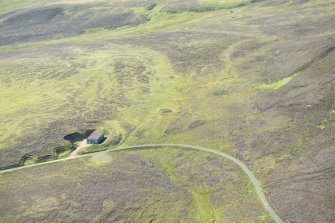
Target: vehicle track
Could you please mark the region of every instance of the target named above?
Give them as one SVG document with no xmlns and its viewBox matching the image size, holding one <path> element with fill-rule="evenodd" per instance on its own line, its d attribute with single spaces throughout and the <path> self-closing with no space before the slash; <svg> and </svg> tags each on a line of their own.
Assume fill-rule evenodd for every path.
<svg viewBox="0 0 335 223">
<path fill-rule="evenodd" d="M 182 144 L 145 144 L 143 145 L 130 146 L 126 147 L 113 149 L 87 154 L 69 157 L 62 159 L 41 163 L 9 169 L 4 170 L 0 171 L 0 174 L 12 172 L 19 170 L 55 163 L 62 162 L 74 159 L 93 156 L 97 154 L 101 154 L 111 152 L 121 151 L 128 150 L 133 150 L 153 148 L 170 147 L 188 149 L 196 150 L 211 153 L 228 159 L 238 165 L 247 175 L 249 179 L 252 183 L 264 207 L 276 223 L 284 223 L 284 221 L 277 215 L 276 211 L 272 208 L 267 199 L 261 187 L 258 183 L 254 175 L 243 162 L 239 160 L 232 156 L 222 152 L 210 149 L 205 147 L 197 146 Z"/>
</svg>

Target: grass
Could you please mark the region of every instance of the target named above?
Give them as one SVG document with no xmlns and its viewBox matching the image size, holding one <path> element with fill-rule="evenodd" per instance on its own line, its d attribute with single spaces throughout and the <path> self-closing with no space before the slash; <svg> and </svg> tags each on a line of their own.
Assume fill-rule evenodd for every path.
<svg viewBox="0 0 335 223">
<path fill-rule="evenodd" d="M 251 1 L 247 0 L 200 0 L 200 6 L 208 10 L 221 9 L 227 9 L 234 8 L 234 7 L 248 4 Z"/>
<path fill-rule="evenodd" d="M 112 38 L 125 37 L 125 36 L 145 34 L 146 33 L 156 32 L 170 27 L 174 27 L 183 24 L 191 22 L 204 16 L 208 14 L 204 13 L 198 12 L 183 12 L 173 13 L 165 12 L 161 11 L 164 5 L 158 5 L 148 12 L 148 22 L 134 27 L 126 26 L 114 30 L 98 29 L 94 32 L 87 30 L 88 34 L 99 34 L 98 39 Z M 83 35 L 78 37 L 74 37 L 84 40 L 90 40 L 92 37 L 92 35 Z"/>
<path fill-rule="evenodd" d="M 74 146 L 70 145 L 65 145 L 61 146 L 58 146 L 54 148 L 53 147 L 53 151 L 51 155 L 47 155 L 43 157 L 39 157 L 34 155 L 28 154 L 25 155 L 21 158 L 20 165 L 24 166 L 33 165 L 31 164 L 41 163 L 54 160 L 68 157 L 73 151 L 75 149 Z"/>
<path fill-rule="evenodd" d="M 329 120 L 331 120 L 333 115 L 335 115 L 335 110 L 331 109 L 326 116 L 322 121 L 321 124 L 320 124 L 316 127 L 321 130 L 322 130 L 326 128 L 326 124 L 327 124 Z"/>
<path fill-rule="evenodd" d="M 183 77 L 176 73 L 165 56 L 155 51 L 144 48 L 127 46 L 118 46 L 112 45 L 109 49 L 92 52 L 87 52 L 83 49 L 74 48 L 67 52 L 72 56 L 71 64 L 60 57 L 49 57 L 37 59 L 33 58 L 14 59 L 1 61 L 0 80 L 8 80 L 7 76 L 10 72 L 13 83 L 0 85 L 0 92 L 3 96 L 0 101 L 3 106 L 0 112 L 1 117 L 0 122 L 3 127 L 0 131 L 0 148 L 4 148 L 15 144 L 16 138 L 10 136 L 32 134 L 35 138 L 39 132 L 34 130 L 34 126 L 45 128 L 56 120 L 65 119 L 78 119 L 77 126 L 65 127 L 64 135 L 59 135 L 57 141 L 61 141 L 63 136 L 82 128 L 79 120 L 87 115 L 100 116 L 100 122 L 92 128 L 111 130 L 117 135 L 121 135 L 121 139 L 126 136 L 129 143 L 137 136 L 132 136 L 128 127 L 142 129 L 146 137 L 154 138 L 162 134 L 171 116 L 160 115 L 159 108 L 170 108 L 174 110 L 178 110 L 180 100 L 183 98 L 182 94 L 185 84 Z M 149 75 L 142 80 L 135 78 L 132 73 L 136 72 L 137 66 L 143 66 L 146 70 L 138 75 Z M 121 66 L 121 72 L 128 75 L 119 76 L 114 70 L 116 66 Z M 105 109 L 113 111 L 113 115 L 106 113 L 101 118 L 100 111 Z M 100 147 L 93 147 L 88 150 L 100 149 Z M 11 137 L 11 141 L 5 140 Z M 124 86 L 123 81 L 128 83 Z"/>
<path fill-rule="evenodd" d="M 38 157 L 34 156 L 25 156 L 24 158 L 23 156 L 22 163 L 24 166 L 28 165 L 32 165 L 33 164 L 38 163 L 39 160 Z"/>
<path fill-rule="evenodd" d="M 293 79 L 299 75 L 299 71 L 298 73 L 295 73 L 289 76 L 272 83 L 264 84 L 257 86 L 257 89 L 264 90 L 275 90 L 279 89 L 287 84 Z"/>
<path fill-rule="evenodd" d="M 210 222 L 214 223 L 217 222 L 221 222 L 220 215 L 213 209 L 213 205 L 209 198 L 207 190 L 203 188 L 195 192 L 194 190 L 192 193 L 193 200 L 195 204 L 196 208 L 196 212 L 198 216 L 198 222 Z"/>
<path fill-rule="evenodd" d="M 112 163 L 113 158 L 111 154 L 99 154 L 95 156 L 93 156 L 90 160 L 89 158 L 89 163 L 95 166 L 108 165 L 111 161 Z"/>
<path fill-rule="evenodd" d="M 324 123 L 322 123 L 318 126 L 317 127 L 322 130 L 326 127 Z"/>
</svg>

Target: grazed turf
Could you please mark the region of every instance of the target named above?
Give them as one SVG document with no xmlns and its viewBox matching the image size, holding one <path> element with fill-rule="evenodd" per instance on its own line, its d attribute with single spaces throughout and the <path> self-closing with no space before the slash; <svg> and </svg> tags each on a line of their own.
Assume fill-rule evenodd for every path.
<svg viewBox="0 0 335 223">
<path fill-rule="evenodd" d="M 2 165 L 12 162 L 18 162 L 19 158 L 25 154 L 29 154 L 41 156 L 48 154 L 55 143 L 62 143 L 63 136 L 74 132 L 97 127 L 105 128 L 112 132 L 110 127 L 120 123 L 120 133 L 127 134 L 142 121 L 135 115 L 145 111 L 148 116 L 158 112 L 160 106 L 170 108 L 169 104 L 178 99 L 178 89 L 182 87 L 182 80 L 171 68 L 163 55 L 147 49 L 112 45 L 105 45 L 104 49 L 92 51 L 87 48 L 82 49 L 74 47 L 71 51 L 67 49 L 63 53 L 48 60 L 41 58 L 39 63 L 34 57 L 23 54 L 19 57 L 2 60 L 2 84 L 1 93 L 6 96 L 1 100 L 5 104 L 11 105 L 1 110 L 3 127 L 2 138 Z M 17 155 L 5 158 L 7 153 L 14 148 L 21 148 Z M 39 142 L 42 135 L 44 135 L 43 143 Z M 34 147 L 29 149 L 29 143 L 33 143 Z M 37 75 L 41 75 L 38 82 L 36 81 Z M 52 51 L 45 49 L 44 53 Z M 7 78 L 10 72 L 12 77 Z M 71 58 L 69 63 L 66 58 Z M 50 134 L 50 138 L 44 137 Z"/>
</svg>

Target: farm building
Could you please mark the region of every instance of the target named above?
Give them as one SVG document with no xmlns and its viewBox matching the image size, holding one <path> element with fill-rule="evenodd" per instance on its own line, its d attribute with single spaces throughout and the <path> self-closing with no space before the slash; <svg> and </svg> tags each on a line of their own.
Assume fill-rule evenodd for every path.
<svg viewBox="0 0 335 223">
<path fill-rule="evenodd" d="M 87 138 L 87 144 L 98 144 L 102 143 L 103 139 L 104 139 L 104 135 L 105 134 L 95 131 Z"/>
</svg>

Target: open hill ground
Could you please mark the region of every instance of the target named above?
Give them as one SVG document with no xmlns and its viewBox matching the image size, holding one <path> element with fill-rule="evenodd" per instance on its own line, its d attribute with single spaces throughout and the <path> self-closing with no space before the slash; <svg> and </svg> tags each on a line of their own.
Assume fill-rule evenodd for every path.
<svg viewBox="0 0 335 223">
<path fill-rule="evenodd" d="M 1 0 L 0 8 L 0 169 L 66 157 L 76 146 L 77 141 L 94 128 L 104 132 L 108 137 L 104 145 L 84 148 L 83 153 L 121 146 L 151 143 L 179 143 L 204 146 L 231 154 L 247 164 L 257 177 L 279 215 L 288 222 L 335 222 L 335 2 L 331 0 L 269 0 L 265 1 L 233 0 L 169 0 L 83 1 L 53 0 Z M 0 222 L 132 222 L 273 222 L 263 208 L 247 178 L 235 165 L 221 158 L 198 152 L 165 149 L 160 151 L 145 150 L 78 159 L 0 175 Z"/>
</svg>

